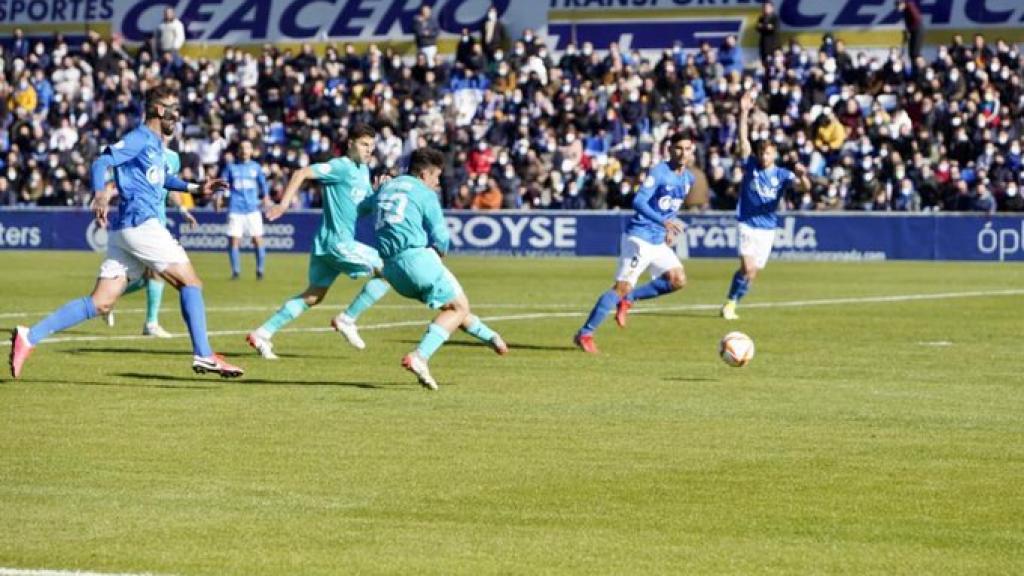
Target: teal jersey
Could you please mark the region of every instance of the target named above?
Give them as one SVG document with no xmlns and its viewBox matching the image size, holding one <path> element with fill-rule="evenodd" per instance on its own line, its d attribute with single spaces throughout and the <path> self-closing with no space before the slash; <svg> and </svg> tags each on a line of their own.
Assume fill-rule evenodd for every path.
<svg viewBox="0 0 1024 576">
<path fill-rule="evenodd" d="M 180 155 L 175 151 L 164 147 L 164 158 L 167 175 L 176 175 L 180 172 L 181 166 Z M 166 210 L 169 191 L 165 188 L 163 191 L 162 201 L 158 203 L 158 218 L 160 222 L 166 224 L 167 220 Z"/>
<path fill-rule="evenodd" d="M 442 254 L 447 253 L 450 238 L 443 212 L 436 192 L 428 187 L 418 178 L 408 175 L 404 175 L 389 181 L 370 201 L 375 217 L 375 230 L 378 249 L 381 257 L 385 260 L 393 259 L 404 251 L 431 246 Z"/>
<path fill-rule="evenodd" d="M 323 255 L 331 253 L 332 249 L 340 244 L 354 240 L 356 223 L 359 213 L 359 205 L 372 191 L 369 169 L 366 164 L 359 165 L 347 157 L 332 159 L 328 162 L 315 164 L 311 167 L 314 178 L 322 184 L 323 211 L 320 227 L 314 239 L 312 254 Z"/>
</svg>

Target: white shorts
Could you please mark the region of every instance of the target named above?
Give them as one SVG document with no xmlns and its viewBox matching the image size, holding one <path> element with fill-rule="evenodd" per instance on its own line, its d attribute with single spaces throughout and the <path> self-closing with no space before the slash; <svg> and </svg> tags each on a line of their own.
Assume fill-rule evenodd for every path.
<svg viewBox="0 0 1024 576">
<path fill-rule="evenodd" d="M 742 223 L 738 224 L 739 236 L 739 245 L 738 252 L 741 257 L 754 257 L 757 269 L 763 269 L 766 265 L 772 250 L 774 238 L 776 232 L 774 228 L 768 229 L 754 228 Z"/>
<path fill-rule="evenodd" d="M 670 270 L 684 267 L 673 249 L 665 243 L 654 245 L 634 236 L 623 235 L 621 242 L 619 267 L 616 276 L 616 281 L 625 281 L 636 287 L 638 279 L 644 271 L 649 268 L 652 278 L 660 277 L 666 272 Z"/>
<path fill-rule="evenodd" d="M 227 230 L 227 235 L 232 238 L 255 237 L 263 237 L 263 224 L 262 213 L 258 211 L 249 213 L 244 214 L 234 213 L 228 213 Z"/>
<path fill-rule="evenodd" d="M 137 227 L 111 231 L 108 237 L 108 244 L 106 258 L 100 266 L 99 278 L 109 279 L 124 276 L 130 281 L 141 277 L 147 267 L 157 272 L 164 272 L 170 265 L 189 263 L 189 258 L 182 247 L 165 226 L 155 218 L 151 218 Z"/>
</svg>

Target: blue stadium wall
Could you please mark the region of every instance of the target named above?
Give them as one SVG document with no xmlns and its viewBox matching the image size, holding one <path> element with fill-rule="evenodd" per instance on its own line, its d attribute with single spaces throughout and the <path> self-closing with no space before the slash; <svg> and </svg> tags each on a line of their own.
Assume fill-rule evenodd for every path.
<svg viewBox="0 0 1024 576">
<path fill-rule="evenodd" d="M 1024 261 L 1024 216 L 969 214 L 888 215 L 847 215 L 797 214 L 782 216 L 773 255 L 776 259 L 838 261 L 929 260 Z M 502 254 L 522 256 L 613 256 L 618 254 L 620 237 L 628 222 L 630 213 L 545 211 L 485 213 L 450 210 L 447 214 L 454 254 Z M 105 250 L 107 231 L 96 226 L 89 212 L 78 210 L 31 210 L 0 210 L 0 250 Z M 728 213 L 704 213 L 681 216 L 688 226 L 685 240 L 676 247 L 682 258 L 734 257 L 737 243 L 734 217 Z M 307 252 L 320 220 L 320 213 L 298 211 L 266 225 L 266 243 L 273 252 Z M 199 229 L 191 230 L 173 213 L 168 226 L 188 250 L 226 250 L 225 213 L 198 212 Z M 372 243 L 372 223 L 366 219 L 360 221 L 359 238 Z"/>
</svg>

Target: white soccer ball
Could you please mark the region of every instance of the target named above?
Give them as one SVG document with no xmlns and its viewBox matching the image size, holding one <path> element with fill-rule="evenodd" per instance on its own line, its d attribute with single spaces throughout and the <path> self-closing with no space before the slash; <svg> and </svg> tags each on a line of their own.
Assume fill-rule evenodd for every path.
<svg viewBox="0 0 1024 576">
<path fill-rule="evenodd" d="M 753 359 L 755 352 L 754 342 L 749 336 L 741 332 L 735 331 L 727 334 L 722 338 L 719 344 L 719 354 L 722 360 L 727 364 L 733 367 L 742 367 L 746 365 Z"/>
</svg>

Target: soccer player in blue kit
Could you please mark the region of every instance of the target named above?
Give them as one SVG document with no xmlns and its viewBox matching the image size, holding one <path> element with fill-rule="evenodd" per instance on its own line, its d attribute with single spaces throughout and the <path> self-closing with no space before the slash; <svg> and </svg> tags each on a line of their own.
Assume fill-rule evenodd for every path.
<svg viewBox="0 0 1024 576">
<path fill-rule="evenodd" d="M 622 238 L 619 263 L 615 284 L 599 297 L 587 320 L 574 337 L 574 343 L 585 352 L 593 354 L 599 352 L 592 336 L 608 314 L 617 309 L 616 320 L 620 328 L 625 326 L 628 312 L 634 301 L 653 298 L 679 290 L 687 284 L 684 268 L 671 246 L 684 227 L 676 217 L 695 180 L 688 168 L 694 159 L 695 146 L 691 138 L 683 134 L 675 134 L 669 138 L 668 159 L 654 166 L 633 202 L 635 213 Z M 649 267 L 653 280 L 641 286 L 636 286 L 639 277 Z"/>
<path fill-rule="evenodd" d="M 161 278 L 151 270 L 147 269 L 143 276 L 129 283 L 122 296 L 146 289 L 146 317 L 141 334 L 158 338 L 169 338 L 173 336 L 162 327 L 159 322 L 159 313 L 165 284 Z M 181 193 L 168 191 L 165 187 L 165 197 L 175 205 L 179 207 L 182 218 L 192 227 L 198 226 L 198 222 L 185 206 L 180 198 Z M 181 163 L 180 157 L 176 151 L 166 148 L 164 149 L 168 175 L 175 176 L 180 172 Z M 158 218 L 163 225 L 167 226 L 166 200 L 158 205 Z M 106 188 L 111 197 L 116 196 L 117 190 L 111 174 L 111 178 L 107 183 Z M 113 328 L 115 322 L 113 308 L 107 314 L 103 315 L 108 325 Z"/>
<path fill-rule="evenodd" d="M 241 244 L 244 237 L 251 238 L 256 255 L 256 273 L 258 280 L 264 277 L 266 252 L 263 240 L 263 216 L 260 207 L 269 208 L 270 203 L 268 183 L 261 166 L 253 160 L 253 143 L 244 139 L 238 146 L 238 161 L 227 166 L 223 177 L 231 188 L 226 193 L 228 204 L 227 234 L 229 238 L 229 255 L 232 274 L 232 279 L 237 279 L 241 272 Z"/>
<path fill-rule="evenodd" d="M 778 152 L 774 143 L 769 140 L 761 141 L 757 155 L 753 155 L 749 135 L 749 116 L 754 107 L 753 94 L 748 93 L 741 96 L 738 138 L 739 151 L 744 163 L 744 176 L 742 181 L 737 209 L 740 266 L 733 276 L 727 299 L 721 310 L 721 316 L 727 320 L 739 320 L 736 310 L 738 302 L 749 290 L 750 285 L 765 266 L 771 253 L 777 222 L 777 211 L 785 191 L 789 185 L 796 184 L 801 193 L 811 189 L 811 184 L 804 165 L 797 163 L 792 171 L 776 166 Z"/>
<path fill-rule="evenodd" d="M 180 292 L 181 311 L 191 336 L 193 351 L 192 369 L 198 373 L 214 372 L 224 377 L 240 377 L 244 371 L 213 352 L 208 340 L 202 284 L 182 247 L 159 220 L 159 206 L 164 200 L 164 189 L 209 194 L 224 186 L 224 181 L 210 180 L 204 184 L 188 183 L 168 173 L 164 153 L 164 139 L 173 133 L 179 118 L 179 102 L 176 89 L 159 85 L 146 95 L 145 118 L 143 123 L 101 154 L 92 164 L 93 209 L 99 223 L 107 224 L 110 198 L 105 189 L 107 171 L 113 167 L 121 208 L 110 217 L 107 255 L 101 266 L 95 287 L 89 296 L 72 300 L 32 327 L 19 326 L 13 331 L 10 364 L 12 376 L 18 379 L 28 357 L 39 342 L 56 332 L 64 330 L 112 309 L 130 281 L 139 278 L 148 267 L 159 274 Z"/>
</svg>

